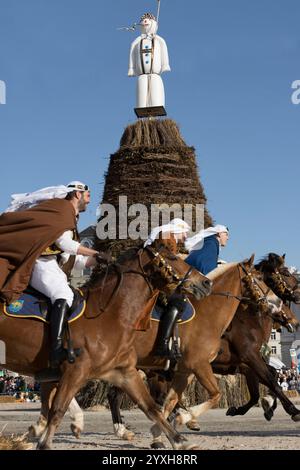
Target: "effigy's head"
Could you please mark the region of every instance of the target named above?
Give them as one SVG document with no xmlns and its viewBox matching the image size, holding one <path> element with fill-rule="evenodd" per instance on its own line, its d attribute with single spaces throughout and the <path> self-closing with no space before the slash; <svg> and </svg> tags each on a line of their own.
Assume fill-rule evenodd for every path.
<svg viewBox="0 0 300 470">
<path fill-rule="evenodd" d="M 146 34 L 148 35 L 152 34 L 156 34 L 158 28 L 158 24 L 157 23 L 156 18 L 153 14 L 149 13 L 145 13 L 141 18 L 140 21 L 140 25 L 142 34 Z"/>
</svg>

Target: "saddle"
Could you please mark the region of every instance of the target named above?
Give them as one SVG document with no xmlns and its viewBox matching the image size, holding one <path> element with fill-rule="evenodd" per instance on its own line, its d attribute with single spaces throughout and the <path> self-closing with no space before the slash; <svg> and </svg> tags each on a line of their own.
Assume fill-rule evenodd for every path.
<svg viewBox="0 0 300 470">
<path fill-rule="evenodd" d="M 5 316 L 17 318 L 30 318 L 42 321 L 48 323 L 50 319 L 52 306 L 49 298 L 44 295 L 33 288 L 29 286 L 22 294 L 17 301 L 14 302 L 9 305 L 5 304 L 3 309 Z M 68 323 L 75 321 L 83 315 L 86 307 L 86 300 L 82 292 L 77 289 L 73 289 L 74 293 L 74 300 L 72 306 L 69 311 L 68 318 Z"/>
<path fill-rule="evenodd" d="M 192 304 L 188 299 L 183 310 L 183 311 L 177 323 L 179 325 L 192 321 L 195 316 L 195 310 Z M 151 313 L 151 321 L 155 321 L 160 322 L 164 313 L 165 309 L 165 304 L 164 306 L 161 302 L 157 301 Z"/>
</svg>

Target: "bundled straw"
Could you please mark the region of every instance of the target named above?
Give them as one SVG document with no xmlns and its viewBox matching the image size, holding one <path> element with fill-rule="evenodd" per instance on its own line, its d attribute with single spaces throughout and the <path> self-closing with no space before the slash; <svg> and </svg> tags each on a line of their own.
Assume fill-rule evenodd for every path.
<svg viewBox="0 0 300 470">
<path fill-rule="evenodd" d="M 29 450 L 33 448 L 33 444 L 29 442 L 28 443 L 27 437 L 28 433 L 19 436 L 14 434 L 7 436 L 3 434 L 3 429 L 0 433 L 0 451 L 5 450 Z"/>
</svg>

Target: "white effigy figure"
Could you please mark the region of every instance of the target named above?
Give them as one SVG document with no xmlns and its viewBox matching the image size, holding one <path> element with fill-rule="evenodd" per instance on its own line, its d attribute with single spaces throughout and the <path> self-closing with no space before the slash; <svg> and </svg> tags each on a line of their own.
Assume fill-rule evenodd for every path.
<svg viewBox="0 0 300 470">
<path fill-rule="evenodd" d="M 128 76 L 138 76 L 137 87 L 137 95 L 136 114 L 140 117 L 147 115 L 167 115 L 164 108 L 165 102 L 164 86 L 160 75 L 164 72 L 170 71 L 168 52 L 166 43 L 163 38 L 156 34 L 158 26 L 155 16 L 147 12 L 141 17 L 140 24 L 142 34 L 132 42 L 130 52 Z M 148 108 L 148 109 L 148 113 L 143 112 L 140 108 Z M 155 107 L 160 109 L 153 110 L 149 109 Z"/>
</svg>

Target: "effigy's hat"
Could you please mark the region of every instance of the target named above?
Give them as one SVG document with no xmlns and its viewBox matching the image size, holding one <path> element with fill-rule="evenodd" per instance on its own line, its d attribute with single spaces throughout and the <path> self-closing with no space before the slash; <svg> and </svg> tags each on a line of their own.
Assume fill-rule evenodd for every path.
<svg viewBox="0 0 300 470">
<path fill-rule="evenodd" d="M 151 13 L 148 12 L 148 13 L 143 14 L 140 20 L 141 22 L 145 19 L 150 19 L 156 21 L 156 17 Z"/>
</svg>

